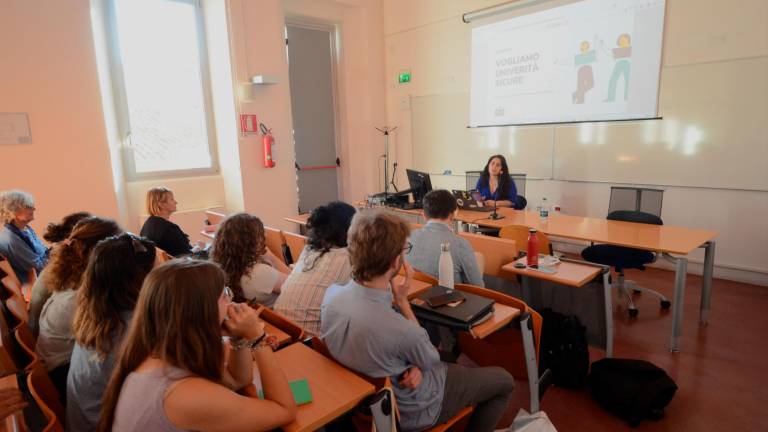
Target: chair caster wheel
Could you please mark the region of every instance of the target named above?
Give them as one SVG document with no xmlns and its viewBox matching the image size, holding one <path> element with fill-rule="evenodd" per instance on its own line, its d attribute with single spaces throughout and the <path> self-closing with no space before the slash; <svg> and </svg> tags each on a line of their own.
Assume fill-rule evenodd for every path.
<svg viewBox="0 0 768 432">
<path fill-rule="evenodd" d="M 642 294 L 642 291 L 637 289 L 633 289 L 633 293 L 636 295 Z"/>
<path fill-rule="evenodd" d="M 639 310 L 637 309 L 629 309 L 629 316 L 632 318 L 634 318 L 638 316 Z"/>
<path fill-rule="evenodd" d="M 662 309 L 670 309 L 671 305 L 671 302 L 667 300 L 661 300 L 660 303 Z"/>
</svg>

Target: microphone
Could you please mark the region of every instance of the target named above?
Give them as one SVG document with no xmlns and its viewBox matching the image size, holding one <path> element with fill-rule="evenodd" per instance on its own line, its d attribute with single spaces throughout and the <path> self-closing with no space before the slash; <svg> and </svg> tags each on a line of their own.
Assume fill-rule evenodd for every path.
<svg viewBox="0 0 768 432">
<path fill-rule="evenodd" d="M 502 219 L 505 217 L 504 216 L 497 213 L 497 200 L 494 200 L 494 204 L 493 211 L 489 217 L 490 220 L 497 220 Z"/>
</svg>

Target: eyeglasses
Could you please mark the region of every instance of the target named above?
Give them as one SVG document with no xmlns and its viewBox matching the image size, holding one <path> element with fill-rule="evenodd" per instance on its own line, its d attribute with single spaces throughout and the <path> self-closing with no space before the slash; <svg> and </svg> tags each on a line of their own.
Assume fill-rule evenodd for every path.
<svg viewBox="0 0 768 432">
<path fill-rule="evenodd" d="M 230 287 L 226 286 L 225 285 L 223 291 L 222 295 L 226 298 L 230 300 L 234 297 L 234 294 Z"/>
<path fill-rule="evenodd" d="M 408 242 L 406 246 L 402 249 L 405 254 L 410 254 L 410 253 L 412 250 L 413 246 L 411 242 Z"/>
</svg>

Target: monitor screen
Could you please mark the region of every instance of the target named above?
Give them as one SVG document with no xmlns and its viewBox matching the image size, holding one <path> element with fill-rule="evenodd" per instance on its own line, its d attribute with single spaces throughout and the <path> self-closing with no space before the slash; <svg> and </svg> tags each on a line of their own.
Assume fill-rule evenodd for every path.
<svg viewBox="0 0 768 432">
<path fill-rule="evenodd" d="M 407 176 L 412 195 L 413 195 L 414 202 L 420 202 L 426 194 L 432 190 L 432 187 L 430 177 L 428 173 L 421 172 L 409 169 L 406 169 Z"/>
</svg>

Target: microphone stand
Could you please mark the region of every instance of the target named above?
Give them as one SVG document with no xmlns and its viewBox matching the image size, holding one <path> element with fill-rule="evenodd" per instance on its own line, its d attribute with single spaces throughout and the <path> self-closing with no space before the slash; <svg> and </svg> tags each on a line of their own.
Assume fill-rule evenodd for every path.
<svg viewBox="0 0 768 432">
<path fill-rule="evenodd" d="M 391 185 L 394 189 L 397 195 L 398 193 L 399 195 L 399 191 L 395 183 L 395 179 L 397 167 L 397 162 L 394 162 L 393 165 L 393 171 L 390 183 Z"/>
<path fill-rule="evenodd" d="M 489 219 L 492 220 L 497 220 L 502 219 L 506 216 L 501 215 L 497 213 L 497 205 L 496 201 L 498 200 L 494 200 L 494 204 L 493 211 L 489 216 Z"/>
</svg>

